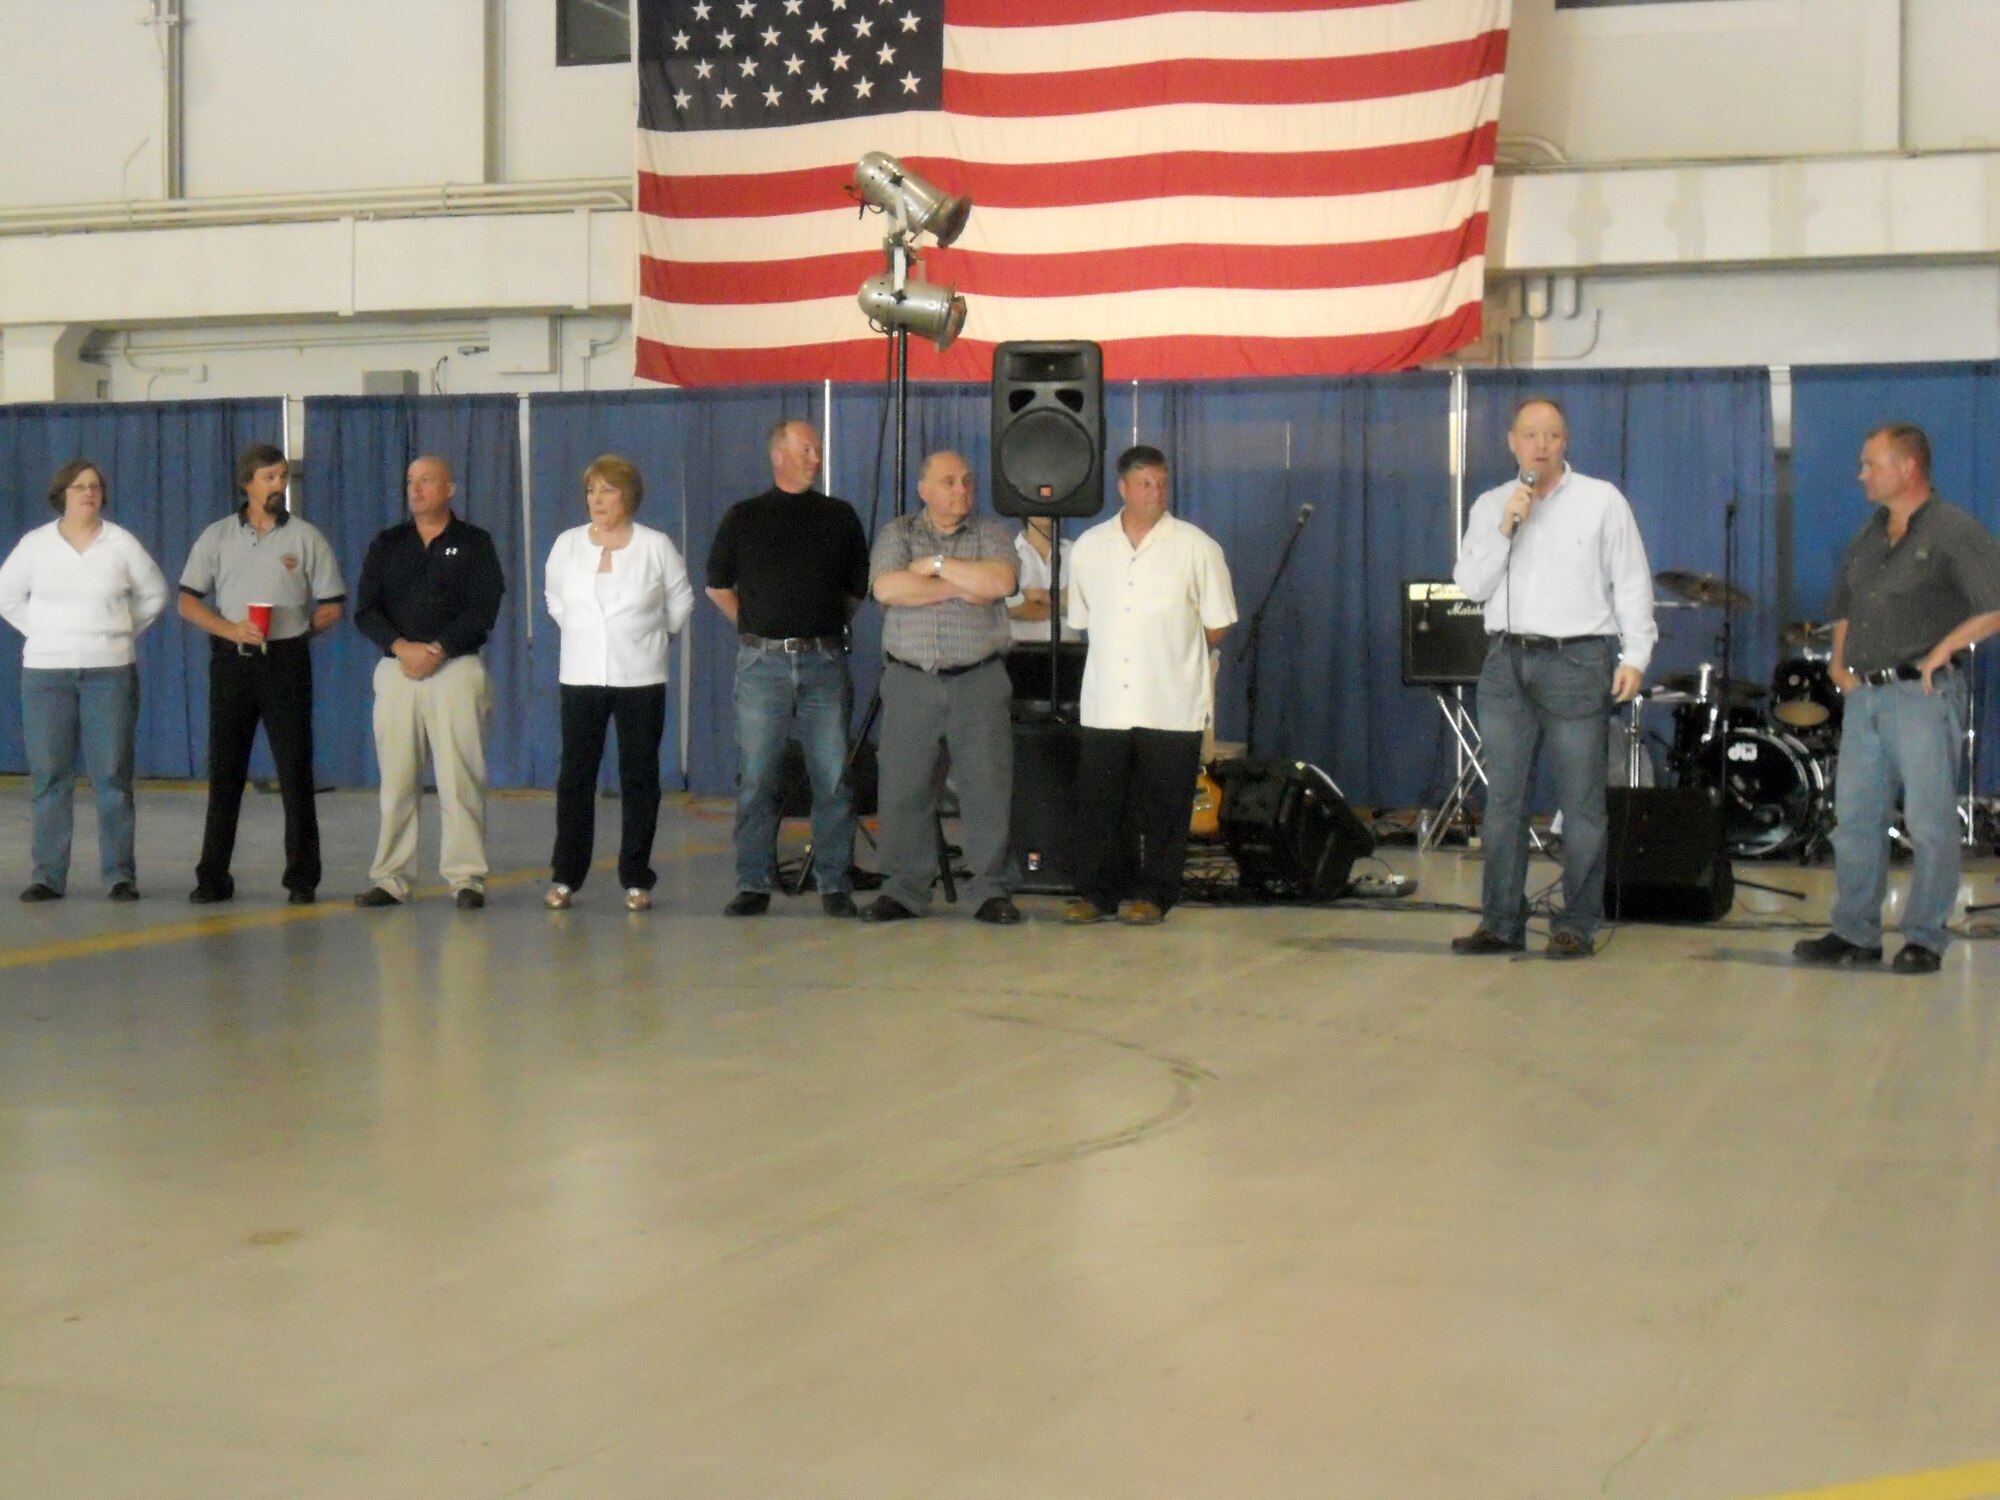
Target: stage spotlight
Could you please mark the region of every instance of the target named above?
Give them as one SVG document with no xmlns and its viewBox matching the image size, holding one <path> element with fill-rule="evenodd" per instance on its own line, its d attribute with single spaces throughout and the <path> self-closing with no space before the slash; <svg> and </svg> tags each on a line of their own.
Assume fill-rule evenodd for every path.
<svg viewBox="0 0 2000 1500">
<path fill-rule="evenodd" d="M 865 281 L 858 294 L 859 305 L 871 323 L 886 332 L 901 328 L 931 340 L 939 352 L 945 351 L 961 333 L 967 316 L 967 303 L 952 288 L 913 278 L 898 292 L 891 274 L 880 274 Z"/>
<path fill-rule="evenodd" d="M 892 216 L 909 236 L 933 233 L 939 246 L 950 246 L 963 231 L 973 206 L 969 199 L 946 194 L 906 168 L 897 159 L 882 151 L 870 151 L 861 158 L 856 168 L 856 185 L 866 202 Z"/>
</svg>

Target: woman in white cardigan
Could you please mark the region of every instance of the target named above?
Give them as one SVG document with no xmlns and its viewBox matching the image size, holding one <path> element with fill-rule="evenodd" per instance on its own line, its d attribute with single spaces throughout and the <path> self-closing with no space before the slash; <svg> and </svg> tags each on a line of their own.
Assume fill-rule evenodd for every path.
<svg viewBox="0 0 2000 1500">
<path fill-rule="evenodd" d="M 659 750 L 664 730 L 670 638 L 688 622 L 694 600 L 684 561 L 667 535 L 633 520 L 644 494 L 641 476 L 627 460 L 608 454 L 595 460 L 584 473 L 584 496 L 591 522 L 560 534 L 546 562 L 545 591 L 548 610 L 560 629 L 561 752 L 551 886 L 544 899 L 551 909 L 566 909 L 588 875 L 594 839 L 595 791 L 608 723 L 616 722 L 622 807 L 619 877 L 628 911 L 648 910 L 656 877 L 650 863 L 660 804 Z"/>
<path fill-rule="evenodd" d="M 0 568 L 0 615 L 26 638 L 21 679 L 23 730 L 32 787 L 32 881 L 19 898 L 26 903 L 56 900 L 65 894 L 71 855 L 75 772 L 79 749 L 92 778 L 98 813 L 100 868 L 112 901 L 137 900 L 133 777 L 139 696 L 135 640 L 162 615 L 170 594 L 160 569 L 133 534 L 102 518 L 108 490 L 98 465 L 79 458 L 58 470 L 47 496 L 59 519 L 26 533 Z"/>
</svg>

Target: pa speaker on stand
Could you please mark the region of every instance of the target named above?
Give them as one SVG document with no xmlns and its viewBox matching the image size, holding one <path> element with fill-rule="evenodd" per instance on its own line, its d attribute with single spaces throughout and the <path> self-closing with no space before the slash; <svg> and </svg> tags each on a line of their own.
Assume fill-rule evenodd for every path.
<svg viewBox="0 0 2000 1500">
<path fill-rule="evenodd" d="M 993 504 L 999 514 L 1010 518 L 1094 516 L 1103 505 L 1103 461 L 1102 350 L 1093 342 L 1014 342 L 995 347 L 992 384 Z"/>
</svg>

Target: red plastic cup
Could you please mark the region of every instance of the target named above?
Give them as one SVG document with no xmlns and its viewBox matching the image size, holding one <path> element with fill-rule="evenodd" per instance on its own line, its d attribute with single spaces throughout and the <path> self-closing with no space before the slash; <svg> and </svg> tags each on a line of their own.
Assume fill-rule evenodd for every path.
<svg viewBox="0 0 2000 1500">
<path fill-rule="evenodd" d="M 247 620 L 262 634 L 268 637 L 272 621 L 273 605 L 266 603 L 249 603 L 247 607 Z"/>
</svg>

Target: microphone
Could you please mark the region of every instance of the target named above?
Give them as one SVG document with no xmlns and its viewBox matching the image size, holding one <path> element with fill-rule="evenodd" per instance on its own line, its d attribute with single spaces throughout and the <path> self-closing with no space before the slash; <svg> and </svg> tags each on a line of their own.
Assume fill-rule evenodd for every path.
<svg viewBox="0 0 2000 1500">
<path fill-rule="evenodd" d="M 1538 482 L 1538 472 L 1532 469 L 1523 469 L 1518 476 L 1518 482 L 1529 494 L 1531 512 L 1533 501 L 1533 492 Z M 1510 545 L 1527 518 L 1526 512 L 1514 525 L 1505 532 Z"/>
<path fill-rule="evenodd" d="M 1295 519 L 1295 525 L 1302 527 L 1312 515 L 1315 509 L 1314 502 L 1306 501 L 1301 504 Z"/>
</svg>

